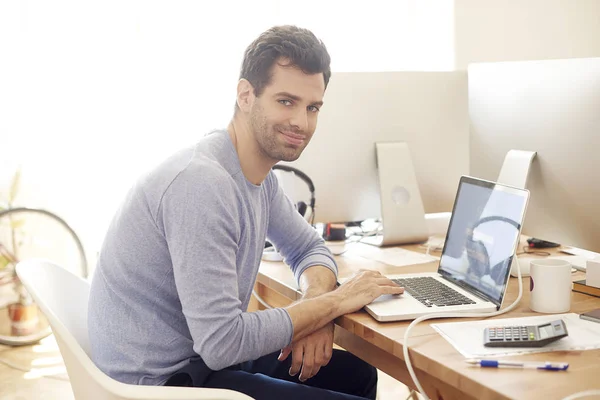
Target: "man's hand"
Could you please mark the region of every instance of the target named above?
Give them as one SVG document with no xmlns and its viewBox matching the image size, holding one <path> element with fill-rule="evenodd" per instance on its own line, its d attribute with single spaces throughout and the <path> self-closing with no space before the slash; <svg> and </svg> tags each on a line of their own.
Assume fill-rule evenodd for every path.
<svg viewBox="0 0 600 400">
<path fill-rule="evenodd" d="M 387 294 L 400 294 L 404 292 L 403 288 L 377 271 L 361 271 L 345 282 L 335 290 L 318 295 L 314 298 L 306 298 L 285 308 L 289 314 L 294 328 L 292 341 L 295 343 L 308 336 L 330 323 L 339 316 L 357 311 L 380 296 Z M 317 267 L 310 267 L 307 272 L 311 269 Z"/>
<path fill-rule="evenodd" d="M 284 361 L 291 353 L 292 357 L 291 366 L 289 372 L 290 376 L 296 376 L 300 371 L 299 380 L 303 382 L 317 374 L 321 367 L 327 365 L 332 356 L 334 324 L 330 320 L 327 324 L 304 337 L 294 342 L 289 346 L 283 349 L 279 357 L 279 361 Z M 336 287 L 336 276 L 329 268 L 322 266 L 312 266 L 304 271 L 300 278 L 300 285 L 303 295 L 304 300 L 312 298 L 331 291 Z"/>
<path fill-rule="evenodd" d="M 295 376 L 301 370 L 299 380 L 303 382 L 317 374 L 321 367 L 326 366 L 332 357 L 334 325 L 332 321 L 328 324 L 309 335 L 293 343 L 282 350 L 278 360 L 283 361 L 292 353 L 292 363 L 289 372 L 290 376 Z"/>
<path fill-rule="evenodd" d="M 338 303 L 340 308 L 341 314 L 351 313 L 357 311 L 382 295 L 389 294 L 398 295 L 403 293 L 404 289 L 396 283 L 382 275 L 380 272 L 371 270 L 361 270 L 348 280 L 341 285 L 335 292 L 340 298 Z"/>
</svg>

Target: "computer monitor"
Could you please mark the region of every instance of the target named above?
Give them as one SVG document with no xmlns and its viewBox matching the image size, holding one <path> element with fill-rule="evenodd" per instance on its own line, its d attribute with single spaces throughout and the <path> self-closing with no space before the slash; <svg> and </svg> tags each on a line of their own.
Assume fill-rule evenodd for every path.
<svg viewBox="0 0 600 400">
<path fill-rule="evenodd" d="M 506 154 L 511 149 L 536 151 L 537 155 L 531 167 L 527 186 L 531 193 L 530 201 L 523 229 L 523 234 L 600 253 L 600 58 L 470 64 L 468 68 L 469 115 L 471 122 L 471 175 L 490 180 L 496 180 Z"/>
<path fill-rule="evenodd" d="M 381 213 L 376 161 L 375 142 L 404 142 L 408 144 L 425 211 L 430 212 L 451 211 L 460 176 L 469 173 L 467 91 L 465 71 L 449 72 L 424 72 L 334 73 L 325 94 L 323 107 L 320 113 L 316 131 L 309 145 L 297 161 L 288 164 L 307 174 L 314 182 L 316 203 L 315 222 L 348 222 L 380 217 Z M 297 187 L 292 187 L 283 179 L 284 190 L 296 201 L 309 198 L 306 186 L 299 182 Z"/>
</svg>

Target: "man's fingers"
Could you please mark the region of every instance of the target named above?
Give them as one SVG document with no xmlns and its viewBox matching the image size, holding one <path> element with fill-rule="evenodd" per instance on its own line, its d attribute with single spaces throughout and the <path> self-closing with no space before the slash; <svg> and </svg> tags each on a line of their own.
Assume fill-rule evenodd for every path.
<svg viewBox="0 0 600 400">
<path fill-rule="evenodd" d="M 314 364 L 314 368 L 320 368 L 320 367 L 326 364 L 326 357 L 324 351 L 324 346 L 320 346 L 318 350 L 315 353 Z M 315 371 L 315 373 L 313 375 L 317 373 Z"/>
<path fill-rule="evenodd" d="M 332 356 L 332 351 L 333 343 L 329 340 L 325 340 L 320 343 L 316 349 L 315 356 L 315 367 L 322 368 L 320 367 L 326 366 L 329 362 Z M 313 376 L 316 375 L 316 371 L 313 371 Z"/>
<path fill-rule="evenodd" d="M 382 294 L 401 294 L 404 292 L 404 288 L 403 287 L 385 286 L 381 286 Z"/>
<path fill-rule="evenodd" d="M 325 366 L 328 364 L 332 357 L 332 354 L 333 350 L 331 345 L 327 344 L 325 344 L 324 353 L 324 361 L 322 365 L 320 366 Z"/>
<path fill-rule="evenodd" d="M 383 286 L 388 286 L 401 287 L 399 284 L 388 278 L 382 277 L 380 278 L 376 278 L 375 281 L 378 285 Z"/>
<path fill-rule="evenodd" d="M 365 274 L 363 275 L 377 276 L 381 276 L 381 274 L 380 272 L 375 270 L 370 270 L 362 269 L 358 272 Z"/>
<path fill-rule="evenodd" d="M 293 376 L 297 375 L 301 368 L 302 367 L 303 357 L 304 348 L 301 346 L 295 346 L 292 352 L 292 363 L 289 372 L 290 375 Z"/>
<path fill-rule="evenodd" d="M 313 368 L 315 365 L 315 346 L 304 348 L 304 354 L 302 368 L 299 378 L 300 381 L 303 382 L 313 376 Z"/>
<path fill-rule="evenodd" d="M 284 361 L 288 357 L 291 352 L 291 346 L 288 346 L 281 350 L 280 356 L 279 354 L 278 359 L 280 361 Z"/>
</svg>

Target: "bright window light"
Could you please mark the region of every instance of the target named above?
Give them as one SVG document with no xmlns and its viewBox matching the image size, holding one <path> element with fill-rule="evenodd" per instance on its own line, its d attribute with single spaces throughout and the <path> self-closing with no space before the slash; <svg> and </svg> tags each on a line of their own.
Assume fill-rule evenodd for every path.
<svg viewBox="0 0 600 400">
<path fill-rule="evenodd" d="M 193 143 L 210 129 L 225 127 L 232 115 L 237 80 L 244 48 L 261 32 L 273 25 L 294 24 L 310 29 L 325 42 L 331 54 L 333 71 L 452 70 L 454 65 L 453 0 L 288 1 L 282 0 L 227 1 L 127 0 L 46 0 L 12 1 L 0 2 L 0 202 L 6 195 L 10 179 L 16 167 L 21 165 L 23 172 L 18 205 L 45 208 L 62 216 L 79 234 L 87 250 L 92 268 L 108 223 L 126 191 L 137 177 L 177 149 Z"/>
</svg>

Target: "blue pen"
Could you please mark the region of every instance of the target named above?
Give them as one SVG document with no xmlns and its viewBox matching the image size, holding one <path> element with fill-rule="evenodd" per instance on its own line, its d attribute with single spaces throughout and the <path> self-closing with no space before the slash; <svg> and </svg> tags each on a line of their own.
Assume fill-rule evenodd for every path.
<svg viewBox="0 0 600 400">
<path fill-rule="evenodd" d="M 472 365 L 477 365 L 481 367 L 502 368 L 526 368 L 543 370 L 556 371 L 566 371 L 569 365 L 568 363 L 540 362 L 526 362 L 504 361 L 493 360 L 475 359 L 467 359 L 466 362 Z"/>
</svg>

